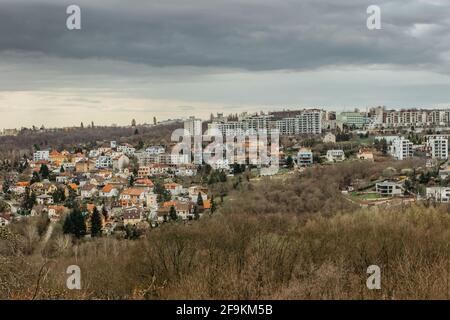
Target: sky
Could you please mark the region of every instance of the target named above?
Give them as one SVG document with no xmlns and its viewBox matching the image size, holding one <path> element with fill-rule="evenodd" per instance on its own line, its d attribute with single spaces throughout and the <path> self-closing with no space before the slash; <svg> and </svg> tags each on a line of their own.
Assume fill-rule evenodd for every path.
<svg viewBox="0 0 450 320">
<path fill-rule="evenodd" d="M 450 108 L 450 0 L 126 0 L 0 0 L 0 128 L 31 126 L 61 127 L 93 122 L 97 124 L 130 124 L 133 117 L 139 123 L 151 123 L 154 115 L 158 120 L 180 118 L 195 115 L 205 119 L 215 112 L 233 113 L 316 107 L 337 111 L 367 108 L 382 105 L 392 108 L 421 107 Z M 66 26 L 66 8 L 74 3 L 81 8 L 81 30 L 68 30 Z M 374 4 L 381 8 L 381 30 L 368 30 L 366 23 L 368 6 Z"/>
</svg>

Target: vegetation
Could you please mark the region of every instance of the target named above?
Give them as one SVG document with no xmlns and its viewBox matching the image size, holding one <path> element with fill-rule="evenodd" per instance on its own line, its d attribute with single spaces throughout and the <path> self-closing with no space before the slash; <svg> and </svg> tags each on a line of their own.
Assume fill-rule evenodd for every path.
<svg viewBox="0 0 450 320">
<path fill-rule="evenodd" d="M 243 179 L 237 188 L 228 190 L 228 199 L 211 217 L 205 216 L 193 224 L 166 224 L 139 237 L 136 227 L 126 226 L 124 239 L 109 237 L 81 239 L 85 231 L 82 210 L 75 206 L 62 225 L 56 225 L 51 239 L 39 250 L 48 223 L 45 217 L 28 219 L 0 231 L 0 298 L 31 299 L 35 294 L 38 299 L 322 299 L 449 299 L 450 218 L 448 205 L 430 206 L 423 204 L 407 206 L 363 209 L 343 199 L 339 189 L 354 179 L 375 179 L 387 164 L 368 164 L 357 162 L 307 170 L 301 174 L 257 181 Z M 82 271 L 82 290 L 71 291 L 65 288 L 66 275 L 63 271 L 72 264 L 78 264 Z M 366 289 L 367 267 L 373 264 L 379 265 L 382 271 L 382 290 Z M 415 166 L 415 162 L 399 162 L 390 164 L 396 171 Z M 37 289 L 38 270 L 45 266 L 46 273 Z M 68 234 L 74 235 L 74 242 Z"/>
</svg>

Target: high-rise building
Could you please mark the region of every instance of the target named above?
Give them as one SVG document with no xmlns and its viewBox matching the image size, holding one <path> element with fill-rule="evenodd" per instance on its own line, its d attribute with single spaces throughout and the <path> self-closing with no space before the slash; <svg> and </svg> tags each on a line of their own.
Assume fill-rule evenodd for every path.
<svg viewBox="0 0 450 320">
<path fill-rule="evenodd" d="M 198 119 L 193 116 L 184 121 L 184 127 L 185 131 L 187 131 L 191 138 L 192 144 L 191 143 L 192 148 L 193 160 L 195 164 L 200 165 L 203 161 L 202 157 L 203 153 L 202 144 L 202 120 Z"/>
<path fill-rule="evenodd" d="M 433 159 L 439 159 L 443 160 L 448 159 L 448 140 L 446 137 L 442 136 L 437 136 L 429 138 L 428 143 L 429 150 L 430 154 Z"/>
<path fill-rule="evenodd" d="M 390 150 L 391 155 L 397 160 L 403 160 L 409 158 L 413 156 L 413 143 L 409 141 L 409 140 L 402 137 L 393 140 Z"/>
<path fill-rule="evenodd" d="M 188 118 L 190 119 L 185 120 L 184 123 L 184 129 L 188 131 L 190 136 L 201 136 L 202 134 L 202 120 L 200 119 L 198 119 L 193 116 L 192 116 Z"/>
</svg>

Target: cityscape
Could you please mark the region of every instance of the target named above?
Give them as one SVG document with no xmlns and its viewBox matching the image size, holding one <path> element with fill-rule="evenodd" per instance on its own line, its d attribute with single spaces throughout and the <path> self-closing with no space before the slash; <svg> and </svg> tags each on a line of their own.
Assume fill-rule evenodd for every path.
<svg viewBox="0 0 450 320">
<path fill-rule="evenodd" d="M 449 3 L 439 0 L 379 0 L 376 4 L 366 0 L 234 1 L 180 0 L 154 1 L 80 0 L 76 3 L 52 0 L 2 0 L 0 4 L 0 253 L 0 300 L 55 300 L 81 312 L 75 301 L 91 301 L 106 316 L 128 317 L 139 305 L 147 315 L 162 312 L 163 316 L 205 318 L 293 316 L 309 308 L 318 315 L 344 305 L 353 309 L 356 300 L 374 315 L 385 316 L 381 303 L 387 300 L 415 301 L 402 306 L 414 313 L 420 300 L 450 300 L 450 78 Z M 44 304 L 33 304 L 33 308 L 13 308 L 37 311 Z"/>
</svg>

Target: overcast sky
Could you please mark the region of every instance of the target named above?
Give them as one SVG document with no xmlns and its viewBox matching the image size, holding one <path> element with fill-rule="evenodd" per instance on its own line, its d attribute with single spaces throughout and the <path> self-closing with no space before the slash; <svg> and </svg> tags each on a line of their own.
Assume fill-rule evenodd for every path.
<svg viewBox="0 0 450 320">
<path fill-rule="evenodd" d="M 81 121 L 102 124 L 129 124 L 134 117 L 138 123 L 151 122 L 153 116 L 163 119 L 185 117 L 192 114 L 205 118 L 212 112 L 230 113 L 288 108 L 313 107 L 341 110 L 385 105 L 392 108 L 411 107 L 450 107 L 450 0 L 145 0 L 0 0 L 0 128 L 40 125 L 53 126 L 78 125 Z M 66 27 L 66 7 L 71 4 L 80 5 L 82 30 L 69 31 Z M 372 4 L 380 5 L 382 30 L 367 30 L 367 7 Z"/>
</svg>

